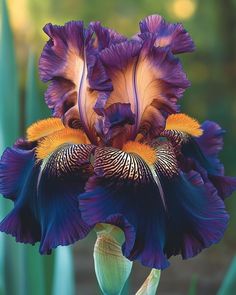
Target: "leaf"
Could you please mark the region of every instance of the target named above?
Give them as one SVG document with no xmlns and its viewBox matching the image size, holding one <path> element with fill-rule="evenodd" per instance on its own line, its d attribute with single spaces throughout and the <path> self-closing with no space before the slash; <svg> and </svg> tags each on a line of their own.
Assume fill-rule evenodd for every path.
<svg viewBox="0 0 236 295">
<path fill-rule="evenodd" d="M 235 256 L 232 261 L 230 266 L 223 281 L 217 294 L 218 295 L 226 295 L 235 294 L 236 286 L 236 256 Z"/>
<path fill-rule="evenodd" d="M 25 109 L 25 116 L 26 126 L 28 126 L 37 120 L 41 119 L 43 116 L 43 110 L 38 87 L 36 78 L 35 55 L 31 52 L 30 51 L 28 59 L 27 74 L 26 90 Z"/>
<path fill-rule="evenodd" d="M 52 294 L 55 295 L 62 294 L 71 295 L 75 295 L 76 286 L 75 285 L 74 269 L 72 251 L 72 247 L 66 246 L 68 247 L 58 247 L 55 251 L 55 261 L 54 270 L 53 285 L 53 289 Z"/>
<path fill-rule="evenodd" d="M 196 295 L 197 293 L 197 285 L 198 277 L 195 275 L 193 275 L 191 281 L 190 287 L 189 290 L 188 295 Z"/>
<path fill-rule="evenodd" d="M 17 69 L 15 57 L 13 37 L 10 25 L 6 2 L 3 0 L 1 2 L 1 28 L 0 37 L 1 41 L 0 46 L 0 104 L 0 154 L 6 146 L 12 144 L 19 134 L 19 95 L 18 82 Z M 1 243 L 0 250 L 0 292 L 3 294 L 10 294 L 16 294 L 23 295 L 25 279 L 23 248 L 15 243 L 12 238 L 10 238 L 2 234 L 1 233 L 0 242 Z M 0 203 L 0 217 L 3 217 L 9 208 L 7 202 L 1 198 Z"/>
<path fill-rule="evenodd" d="M 0 96 L 0 106 L 1 104 L 0 112 L 1 144 L 1 148 L 0 152 L 2 152 L 5 146 L 12 144 L 19 134 L 19 95 L 18 80 L 17 69 L 12 32 L 10 26 L 8 14 L 6 5 L 5 0 L 1 0 L 2 9 L 1 38 L 0 51 L 0 87 L 1 91 Z"/>
</svg>

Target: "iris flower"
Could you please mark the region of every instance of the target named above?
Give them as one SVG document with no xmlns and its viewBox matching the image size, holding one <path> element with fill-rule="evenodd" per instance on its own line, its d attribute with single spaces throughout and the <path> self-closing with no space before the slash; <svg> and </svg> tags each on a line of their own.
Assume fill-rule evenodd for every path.
<svg viewBox="0 0 236 295">
<path fill-rule="evenodd" d="M 44 48 L 39 63 L 40 78 L 45 82 L 49 82 L 45 97 L 46 103 L 53 113 L 53 117 L 35 123 L 28 128 L 26 138 L 18 140 L 13 147 L 6 149 L 2 156 L 0 164 L 0 193 L 14 202 L 14 207 L 0 224 L 0 230 L 14 236 L 17 242 L 33 244 L 40 241 L 40 254 L 48 254 L 59 245 L 69 245 L 85 237 L 95 226 L 103 223 L 117 226 L 124 232 L 125 240 L 122 247 L 123 255 L 132 261 L 137 259 L 145 266 L 158 269 L 165 269 L 169 264 L 168 259 L 174 255 L 180 255 L 185 259 L 192 257 L 221 239 L 228 224 L 228 215 L 223 201 L 236 189 L 236 178 L 225 176 L 223 166 L 218 157 L 223 145 L 222 137 L 224 132 L 218 124 L 208 121 L 201 124 L 196 120 L 180 112 L 179 100 L 190 85 L 177 54 L 194 51 L 194 42 L 181 24 L 168 24 L 161 16 L 155 15 L 146 18 L 140 22 L 140 32 L 129 39 L 97 22 L 90 23 L 86 29 L 81 21 L 68 22 L 63 26 L 48 24 L 43 28 L 49 39 Z"/>
</svg>

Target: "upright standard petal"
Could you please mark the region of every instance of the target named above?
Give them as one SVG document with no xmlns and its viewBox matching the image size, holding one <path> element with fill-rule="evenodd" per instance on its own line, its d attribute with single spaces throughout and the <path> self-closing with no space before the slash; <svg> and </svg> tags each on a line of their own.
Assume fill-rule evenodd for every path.
<svg viewBox="0 0 236 295">
<path fill-rule="evenodd" d="M 95 22 L 90 23 L 90 25 L 93 31 L 95 32 L 96 36 L 94 42 L 95 47 L 100 51 L 111 46 L 113 44 L 121 43 L 122 42 L 127 40 L 128 39 L 124 36 L 123 36 L 117 32 L 109 28 L 103 27 L 100 22 L 97 21 Z"/>
<path fill-rule="evenodd" d="M 172 113 L 176 111 L 176 102 L 182 95 L 184 91 L 189 85 L 178 59 L 173 57 L 167 48 L 157 48 L 153 46 L 154 39 L 147 40 L 143 43 L 134 40 L 124 42 L 103 50 L 100 55 L 102 61 L 113 84 L 113 90 L 107 102 L 105 108 L 115 103 L 130 103 L 131 109 L 135 116 L 135 123 L 130 129 L 130 139 L 134 139 L 142 126 L 142 119 L 145 118 L 145 129 L 151 130 L 156 136 L 164 127 L 165 122 L 164 118 L 166 113 Z M 152 116 L 145 115 L 145 112 L 149 112 L 152 106 Z"/>
<path fill-rule="evenodd" d="M 141 38 L 143 37 L 144 39 L 148 36 L 144 33 L 150 33 L 154 34 L 156 39 L 155 42 L 155 46 L 161 47 L 170 46 L 171 51 L 175 54 L 194 51 L 195 47 L 193 41 L 188 32 L 184 28 L 182 24 L 178 23 L 177 24 L 167 23 L 162 16 L 158 15 L 151 15 L 140 21 Z"/>
<path fill-rule="evenodd" d="M 93 128 L 97 115 L 93 108 L 100 95 L 104 98 L 111 89 L 111 85 L 102 66 L 94 52 L 91 39 L 93 31 L 91 29 L 85 29 L 82 22 L 78 21 L 67 22 L 64 26 L 55 26 L 51 24 L 47 24 L 44 28 L 45 33 L 51 38 L 45 46 L 41 55 L 39 64 L 40 76 L 44 82 L 51 81 L 46 93 L 45 98 L 49 108 L 53 109 L 55 116 L 63 117 L 66 124 L 74 128 L 82 126 L 91 142 L 96 142 L 96 135 Z"/>
<path fill-rule="evenodd" d="M 137 142 L 130 142 L 124 146 L 123 151 L 110 148 L 97 148 L 95 152 L 94 167 L 95 175 L 88 182 L 86 186 L 86 192 L 80 195 L 80 207 L 83 220 L 92 225 L 102 222 L 114 224 L 120 227 L 126 234 L 126 229 L 121 225 L 116 224 L 116 216 L 124 218 L 134 229 L 135 235 L 131 240 L 127 232 L 123 249 L 124 255 L 131 260 L 139 260 L 143 265 L 154 268 L 163 269 L 169 265 L 167 258 L 173 255 L 181 254 L 185 259 L 193 256 L 206 247 L 216 242 L 222 237 L 227 224 L 228 217 L 222 200 L 218 197 L 208 196 L 208 191 L 202 186 L 194 185 L 188 181 L 184 174 L 178 170 L 174 151 L 170 143 L 155 144 L 151 147 Z"/>
</svg>

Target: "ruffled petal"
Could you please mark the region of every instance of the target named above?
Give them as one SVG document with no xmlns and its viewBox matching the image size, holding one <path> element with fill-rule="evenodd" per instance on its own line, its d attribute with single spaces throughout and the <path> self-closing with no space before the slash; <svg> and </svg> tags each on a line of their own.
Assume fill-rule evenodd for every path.
<svg viewBox="0 0 236 295">
<path fill-rule="evenodd" d="M 99 223 L 105 222 L 120 226 L 114 217 L 122 215 L 127 222 L 132 225 L 135 231 L 135 243 L 132 239 L 128 239 L 123 246 L 123 252 L 125 256 L 131 260 L 139 260 L 143 264 L 150 267 L 155 266 L 155 267 L 164 268 L 168 266 L 168 262 L 163 251 L 165 240 L 164 210 L 161 198 L 159 194 L 158 188 L 152 178 L 151 172 L 145 163 L 137 156 L 131 156 L 120 151 L 107 148 L 103 150 L 98 148 L 95 153 L 95 161 L 94 165 L 97 176 L 91 177 L 86 186 L 87 192 L 80 196 L 80 209 L 82 214 L 82 218 L 88 223 L 92 225 Z M 125 236 L 129 236 L 124 226 L 120 228 L 125 232 Z"/>
<path fill-rule="evenodd" d="M 223 148 L 223 135 L 225 134 L 225 130 L 222 129 L 216 122 L 210 121 L 206 121 L 202 124 L 203 134 L 203 135 L 197 139 L 196 140 L 201 149 L 210 162 L 217 172 L 217 174 L 221 174 L 220 175 L 224 174 L 224 170 L 223 166 L 218 157 L 220 152 Z"/>
<path fill-rule="evenodd" d="M 169 181 L 162 179 L 162 186 L 167 196 L 166 201 L 169 214 L 168 224 L 167 228 L 168 236 L 165 248 L 165 251 L 168 257 L 175 255 L 181 254 L 184 260 L 196 255 L 204 249 L 219 241 L 223 236 L 228 224 L 229 217 L 226 211 L 224 203 L 218 195 L 217 192 L 210 183 L 205 183 L 199 179 L 200 175 L 194 172 L 186 177 L 182 176 Z"/>
<path fill-rule="evenodd" d="M 222 200 L 217 196 L 209 194 L 205 187 L 188 181 L 184 174 L 178 171 L 174 151 L 170 144 L 166 143 L 152 147 L 157 155 L 154 160 L 150 148 L 136 143 L 132 143 L 125 147 L 126 152 L 110 148 L 97 148 L 95 152 L 94 166 L 95 176 L 91 177 L 86 186 L 86 192 L 79 196 L 82 218 L 91 225 L 98 223 L 108 223 L 115 224 L 115 220 L 109 220 L 110 216 L 121 215 L 135 230 L 135 240 L 133 246 L 127 239 L 123 247 L 123 254 L 131 260 L 137 260 L 146 266 L 161 269 L 166 268 L 169 263 L 167 258 L 173 255 L 181 254 L 185 258 L 192 257 L 221 238 L 227 225 L 228 217 Z M 126 232 L 126 228 L 120 228 Z"/>
<path fill-rule="evenodd" d="M 32 166 L 32 161 L 34 158 L 34 150 L 21 149 L 16 147 L 11 148 L 7 148 L 4 152 L 1 158 L 0 163 L 0 193 L 6 197 L 10 198 L 12 200 L 16 200 L 18 193 L 27 174 L 28 168 L 30 166 Z"/>
<path fill-rule="evenodd" d="M 147 127 L 147 120 L 148 116 L 145 115 L 145 111 L 150 104 L 156 108 L 156 116 L 155 124 L 150 119 L 148 129 L 158 130 L 163 130 L 164 126 L 163 124 L 164 120 L 159 119 L 166 116 L 166 111 L 173 114 L 177 109 L 176 102 L 182 95 L 184 91 L 189 85 L 189 83 L 178 59 L 174 58 L 168 48 L 159 48 L 152 46 L 155 40 L 152 38 L 147 40 L 143 43 L 133 40 L 120 43 L 103 50 L 100 55 L 103 63 L 113 84 L 114 89 L 105 105 L 108 107 L 114 103 L 130 103 L 132 112 L 135 114 L 135 123 L 131 129 L 130 139 L 134 139 L 142 125 L 142 118 L 145 116 L 145 124 Z"/>
<path fill-rule="evenodd" d="M 96 35 L 95 41 L 94 43 L 96 48 L 100 51 L 111 46 L 113 44 L 121 43 L 122 42 L 127 40 L 128 39 L 124 36 L 123 36 L 117 32 L 109 28 L 103 27 L 100 22 L 97 21 L 95 22 L 90 23 L 90 25 L 95 33 Z"/>
<path fill-rule="evenodd" d="M 176 153 L 181 154 L 180 161 L 181 166 L 185 166 L 187 171 L 193 169 L 199 172 L 206 183 L 210 181 L 217 190 L 219 196 L 223 199 L 230 196 L 236 189 L 236 177 L 224 176 L 224 167 L 219 158 L 219 153 L 223 147 L 223 136 L 225 132 L 217 123 L 210 121 L 205 121 L 201 126 L 194 120 L 189 117 L 187 121 L 183 118 L 183 114 L 172 115 L 173 117 L 179 118 L 177 123 L 174 118 L 169 121 L 169 116 L 167 119 L 166 129 L 161 134 L 169 138 L 175 148 Z M 201 135 L 200 131 L 203 131 Z"/>
<path fill-rule="evenodd" d="M 97 132 L 102 140 L 106 145 L 110 145 L 114 147 L 122 147 L 122 143 L 126 141 L 130 133 L 130 125 L 133 125 L 135 121 L 135 117 L 130 108 L 130 104 L 126 103 L 114 103 L 107 108 L 103 110 L 102 116 L 98 119 L 96 127 Z"/>
<path fill-rule="evenodd" d="M 60 245 L 68 245 L 86 236 L 91 228 L 81 219 L 77 197 L 77 195 L 84 191 L 84 185 L 91 173 L 92 169 L 89 163 L 89 158 L 94 146 L 85 144 L 77 145 L 70 144 L 59 147 L 42 161 L 36 162 L 35 155 L 35 149 L 31 150 L 24 150 L 16 147 L 6 149 L 0 162 L 0 193 L 9 196 L 14 202 L 14 207 L 0 224 L 0 230 L 15 237 L 18 242 L 34 244 L 36 242 L 40 241 L 40 253 L 44 254 L 52 252 L 50 250 Z M 40 141 L 41 145 L 46 138 Z M 23 145 L 19 141 L 17 145 Z M 55 134 L 50 135 L 54 138 Z"/>
<path fill-rule="evenodd" d="M 0 222 L 0 231 L 10 234 L 15 237 L 17 242 L 29 243 L 33 244 L 40 240 L 41 230 L 36 216 L 37 200 L 36 194 L 37 178 L 39 171 L 39 166 L 34 167 L 34 150 L 23 150 L 15 147 L 6 149 L 0 162 L 0 193 L 11 198 L 14 202 L 14 209 Z"/>
<path fill-rule="evenodd" d="M 55 248 L 59 245 L 69 245 L 85 237 L 91 229 L 81 218 L 77 196 L 84 191 L 84 185 L 88 176 L 89 166 L 89 156 L 94 146 L 86 145 L 68 145 L 60 148 L 50 156 L 51 157 L 42 164 L 41 172 L 38 181 L 38 217 L 40 221 L 42 234 L 40 245 L 40 254 L 50 253 L 51 249 Z"/>
<path fill-rule="evenodd" d="M 140 29 L 141 33 L 140 37 L 145 39 L 148 36 L 144 33 L 150 33 L 154 34 L 156 38 L 155 42 L 155 46 L 161 47 L 170 46 L 171 51 L 175 54 L 194 51 L 195 47 L 193 41 L 188 32 L 184 29 L 183 25 L 179 23 L 175 24 L 167 23 L 164 18 L 159 15 L 151 15 L 140 21 Z"/>
<path fill-rule="evenodd" d="M 49 107 L 54 110 L 54 115 L 64 118 L 64 121 L 72 127 L 78 127 L 79 123 L 72 123 L 79 120 L 83 128 L 91 142 L 96 142 L 96 135 L 93 128 L 97 115 L 93 108 L 100 95 L 104 96 L 103 92 L 109 92 L 112 88 L 100 61 L 92 48 L 92 36 L 93 32 L 91 28 L 85 29 L 82 22 L 78 21 L 67 22 L 64 26 L 55 26 L 51 24 L 47 24 L 44 28 L 45 33 L 51 38 L 45 46 L 40 58 L 39 67 L 41 79 L 45 82 L 51 81 L 45 96 L 46 101 Z"/>
</svg>

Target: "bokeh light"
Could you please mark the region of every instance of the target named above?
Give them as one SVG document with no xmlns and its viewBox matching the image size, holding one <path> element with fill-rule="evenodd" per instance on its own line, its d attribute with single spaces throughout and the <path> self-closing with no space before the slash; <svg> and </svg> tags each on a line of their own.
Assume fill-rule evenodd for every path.
<svg viewBox="0 0 236 295">
<path fill-rule="evenodd" d="M 172 2 L 171 9 L 173 13 L 177 18 L 182 19 L 188 19 L 192 17 L 196 10 L 197 6 L 195 1 L 193 0 L 176 0 Z"/>
</svg>

